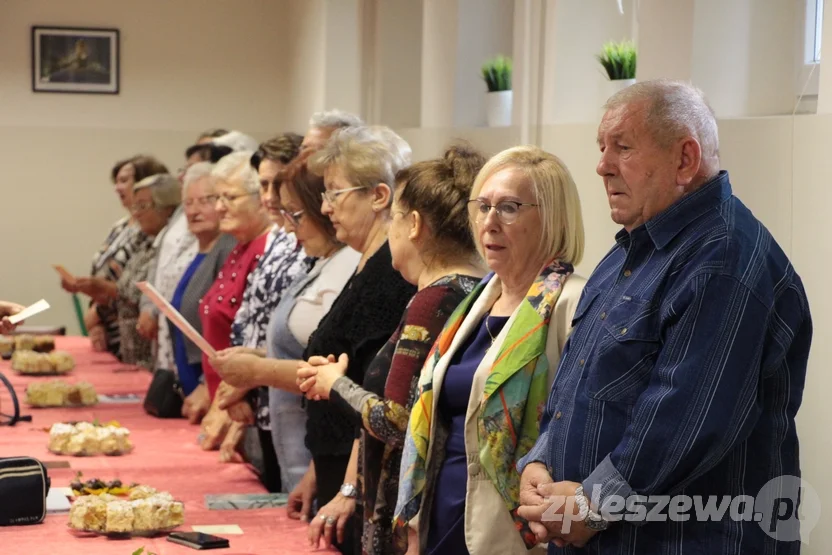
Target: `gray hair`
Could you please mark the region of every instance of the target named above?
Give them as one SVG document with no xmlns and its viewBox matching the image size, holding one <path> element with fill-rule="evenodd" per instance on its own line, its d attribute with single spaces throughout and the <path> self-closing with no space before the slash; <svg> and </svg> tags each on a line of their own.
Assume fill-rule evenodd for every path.
<svg viewBox="0 0 832 555">
<path fill-rule="evenodd" d="M 181 184 L 177 178 L 172 175 L 167 173 L 163 173 L 150 176 L 142 180 L 132 188 L 134 193 L 144 189 L 149 189 L 151 193 L 151 197 L 154 205 L 158 208 L 175 207 L 181 203 L 182 191 Z"/>
<path fill-rule="evenodd" d="M 335 165 L 341 168 L 346 179 L 354 186 L 374 187 L 382 182 L 394 190 L 396 183 L 395 174 L 411 164 L 412 150 L 408 143 L 387 126 L 360 126 L 339 129 L 332 136 L 326 146 L 311 156 L 308 162 L 309 170 L 318 175 L 323 175 L 326 168 Z"/>
<path fill-rule="evenodd" d="M 259 179 L 257 171 L 250 165 L 250 161 L 253 151 L 237 151 L 229 154 L 220 159 L 214 166 L 211 175 L 213 179 L 228 182 L 239 182 L 248 193 L 258 193 L 260 189 Z"/>
<path fill-rule="evenodd" d="M 211 176 L 215 164 L 208 162 L 199 162 L 190 166 L 187 170 L 183 178 L 182 193 L 183 198 L 186 194 L 186 192 L 189 185 L 199 180 Z"/>
<path fill-rule="evenodd" d="M 685 137 L 692 137 L 700 144 L 703 170 L 713 176 L 719 169 L 719 146 L 718 129 L 715 115 L 702 91 L 689 83 L 670 79 L 659 79 L 636 83 L 614 94 L 604 105 L 606 111 L 630 104 L 646 102 L 648 106 L 645 124 L 658 144 L 663 147 L 667 147 L 675 141 Z"/>
<path fill-rule="evenodd" d="M 360 126 L 364 125 L 363 120 L 358 116 L 354 114 L 337 109 L 327 111 L 317 112 L 311 117 L 309 123 L 309 128 L 327 128 L 336 129 Z"/>
</svg>

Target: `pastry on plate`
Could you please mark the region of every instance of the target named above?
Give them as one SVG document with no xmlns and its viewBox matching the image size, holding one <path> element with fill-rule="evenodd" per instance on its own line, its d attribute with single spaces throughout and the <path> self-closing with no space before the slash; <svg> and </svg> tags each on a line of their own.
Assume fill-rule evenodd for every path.
<svg viewBox="0 0 832 555">
<path fill-rule="evenodd" d="M 70 353 L 63 351 L 56 351 L 46 355 L 48 358 L 54 371 L 58 373 L 67 373 L 73 370 L 75 366 L 75 362 L 74 359 Z"/>
<path fill-rule="evenodd" d="M 15 336 L 15 351 L 33 351 L 35 346 L 35 340 L 34 336 L 27 334 L 21 334 Z"/>
<path fill-rule="evenodd" d="M 129 439 L 129 430 L 111 425 L 99 426 L 86 422 L 80 422 L 75 424 L 55 424 L 50 430 L 49 446 L 52 451 L 59 454 L 66 454 L 78 456 L 87 455 L 121 455 L 131 450 L 132 445 Z M 69 426 L 68 432 L 65 426 Z"/>
<path fill-rule="evenodd" d="M 46 353 L 53 351 L 55 348 L 55 341 L 53 336 L 45 335 L 41 335 L 37 336 L 34 336 L 33 341 L 33 348 L 32 348 L 35 352 Z"/>
<path fill-rule="evenodd" d="M 107 503 L 106 515 L 107 515 L 105 532 L 123 533 L 133 532 L 134 527 L 134 519 L 133 508 L 130 502 L 118 500 Z"/>
<path fill-rule="evenodd" d="M 107 518 L 107 505 L 106 501 L 96 496 L 85 496 L 75 501 L 70 508 L 70 526 L 75 529 L 89 531 L 104 531 L 106 526 Z"/>
<path fill-rule="evenodd" d="M 97 404 L 98 398 L 93 385 L 87 382 L 80 382 L 76 384 L 70 384 L 61 380 L 51 380 L 47 382 L 33 383 L 26 388 L 26 402 L 32 406 L 39 407 L 84 406 L 91 406 Z"/>
<path fill-rule="evenodd" d="M 15 345 L 15 341 L 13 337 L 6 336 L 4 335 L 0 335 L 0 355 L 4 358 L 10 358 L 14 350 Z"/>
<path fill-rule="evenodd" d="M 149 486 L 143 485 L 138 485 L 140 486 L 133 487 L 130 492 L 129 497 L 132 500 L 139 500 L 148 498 L 152 496 L 157 493 L 157 490 Z"/>
</svg>

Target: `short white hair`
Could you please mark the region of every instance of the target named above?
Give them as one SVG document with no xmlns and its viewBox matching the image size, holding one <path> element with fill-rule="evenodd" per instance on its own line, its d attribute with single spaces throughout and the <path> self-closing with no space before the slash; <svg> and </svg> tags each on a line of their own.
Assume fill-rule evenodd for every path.
<svg viewBox="0 0 832 555">
<path fill-rule="evenodd" d="M 335 129 L 360 126 L 364 125 L 363 120 L 357 115 L 337 109 L 334 109 L 316 113 L 310 118 L 309 125 L 310 128 L 324 128 Z"/>
<path fill-rule="evenodd" d="M 680 80 L 664 79 L 658 79 L 635 83 L 611 96 L 604 106 L 606 111 L 626 105 L 644 102 L 648 105 L 645 121 L 646 127 L 660 146 L 667 147 L 675 141 L 685 137 L 692 137 L 700 144 L 703 168 L 711 175 L 715 175 L 719 169 L 719 147 L 718 128 L 715 115 L 703 92 L 691 84 Z"/>
<path fill-rule="evenodd" d="M 181 203 L 182 189 L 181 184 L 177 178 L 172 175 L 167 173 L 156 174 L 143 179 L 132 188 L 134 193 L 144 189 L 150 189 L 152 203 L 158 208 L 175 207 Z"/>
<path fill-rule="evenodd" d="M 183 177 L 182 194 L 183 198 L 186 194 L 186 192 L 189 185 L 199 180 L 211 176 L 214 166 L 212 163 L 206 161 L 200 162 L 194 164 L 189 167 Z"/>
<path fill-rule="evenodd" d="M 230 153 L 219 160 L 214 166 L 211 175 L 214 180 L 219 180 L 227 182 L 239 182 L 246 192 L 253 193 L 258 193 L 260 189 L 259 179 L 257 171 L 251 166 L 250 161 L 253 151 L 239 151 Z"/>
<path fill-rule="evenodd" d="M 412 150 L 408 143 L 391 129 L 384 126 L 357 126 L 337 130 L 325 146 L 310 157 L 307 162 L 309 169 L 317 175 L 323 175 L 327 167 L 336 166 L 342 170 L 346 179 L 351 185 L 372 188 L 382 183 L 394 190 L 396 185 L 396 174 L 411 164 Z"/>
</svg>

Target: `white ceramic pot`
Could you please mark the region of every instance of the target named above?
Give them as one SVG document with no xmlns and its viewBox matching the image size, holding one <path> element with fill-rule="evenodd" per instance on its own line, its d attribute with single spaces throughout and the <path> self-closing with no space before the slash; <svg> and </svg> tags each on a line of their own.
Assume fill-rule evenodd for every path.
<svg viewBox="0 0 832 555">
<path fill-rule="evenodd" d="M 603 105 L 611 96 L 623 89 L 635 83 L 636 79 L 630 79 L 614 80 L 604 79 L 602 83 L 601 93 L 601 100 L 600 104 Z"/>
<path fill-rule="evenodd" d="M 512 115 L 512 90 L 487 93 L 486 98 L 487 120 L 489 127 L 503 127 L 511 125 Z"/>
</svg>

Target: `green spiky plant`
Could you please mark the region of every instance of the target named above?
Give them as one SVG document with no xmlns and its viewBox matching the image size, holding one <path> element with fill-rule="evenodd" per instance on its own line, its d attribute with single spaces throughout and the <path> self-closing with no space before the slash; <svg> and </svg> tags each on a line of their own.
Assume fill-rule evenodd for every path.
<svg viewBox="0 0 832 555">
<path fill-rule="evenodd" d="M 481 69 L 482 76 L 487 86 L 489 92 L 507 91 L 512 89 L 512 62 L 511 58 L 500 55 L 484 63 Z"/>
<path fill-rule="evenodd" d="M 636 70 L 637 54 L 635 44 L 631 41 L 624 41 L 617 43 L 613 42 L 609 42 L 604 45 L 601 54 L 596 56 L 610 80 L 617 80 L 634 79 L 636 76 Z"/>
</svg>

